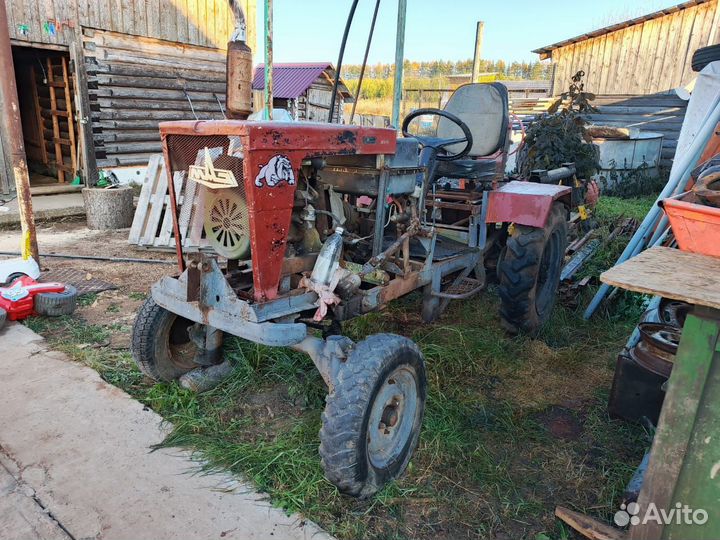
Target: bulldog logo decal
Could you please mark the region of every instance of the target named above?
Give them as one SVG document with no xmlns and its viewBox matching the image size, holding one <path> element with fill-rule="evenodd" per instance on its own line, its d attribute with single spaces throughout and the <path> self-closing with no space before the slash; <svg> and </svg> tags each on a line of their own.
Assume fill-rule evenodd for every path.
<svg viewBox="0 0 720 540">
<path fill-rule="evenodd" d="M 276 155 L 265 165 L 261 169 L 255 180 L 255 185 L 260 188 L 265 184 L 269 187 L 275 187 L 284 182 L 290 185 L 295 184 L 295 178 L 293 169 L 289 158 L 284 155 Z"/>
</svg>

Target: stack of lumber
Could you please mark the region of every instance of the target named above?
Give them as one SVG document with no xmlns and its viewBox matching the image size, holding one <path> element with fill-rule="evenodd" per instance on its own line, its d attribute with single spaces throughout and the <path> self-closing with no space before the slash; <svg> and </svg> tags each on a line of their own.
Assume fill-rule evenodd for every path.
<svg viewBox="0 0 720 540">
<path fill-rule="evenodd" d="M 158 127 L 160 121 L 191 119 L 222 119 L 225 105 L 225 53 L 221 50 L 105 31 L 83 29 L 83 50 L 88 77 L 88 90 L 93 123 L 93 135 L 98 166 L 103 167 L 147 164 L 151 155 L 162 150 Z"/>
</svg>

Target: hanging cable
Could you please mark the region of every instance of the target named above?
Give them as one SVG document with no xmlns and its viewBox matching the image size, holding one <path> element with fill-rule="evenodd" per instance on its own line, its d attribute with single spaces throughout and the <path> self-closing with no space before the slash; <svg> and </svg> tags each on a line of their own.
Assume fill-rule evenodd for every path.
<svg viewBox="0 0 720 540">
<path fill-rule="evenodd" d="M 183 91 L 186 98 L 190 106 L 192 112 L 196 120 L 200 120 L 196 113 L 191 99 L 185 87 L 183 87 Z"/>
<path fill-rule="evenodd" d="M 346 24 L 342 40 L 336 67 L 336 72 L 331 99 L 327 123 L 332 123 L 341 71 L 345 48 L 347 41 L 350 29 L 359 0 L 353 0 Z"/>
<path fill-rule="evenodd" d="M 352 125 L 358 101 L 360 100 L 362 85 L 370 48 L 371 46 L 375 26 L 380 3 L 380 0 L 376 0 L 376 3 L 370 29 L 367 42 L 364 56 L 358 81 L 358 85 L 354 102 L 352 108 L 350 118 L 348 123 Z"/>
</svg>

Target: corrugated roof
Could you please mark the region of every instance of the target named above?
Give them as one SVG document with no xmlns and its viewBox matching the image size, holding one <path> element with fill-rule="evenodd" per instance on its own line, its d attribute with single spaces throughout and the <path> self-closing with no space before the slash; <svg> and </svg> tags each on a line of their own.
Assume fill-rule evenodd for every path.
<svg viewBox="0 0 720 540">
<path fill-rule="evenodd" d="M 673 13 L 698 5 L 710 2 L 712 0 L 691 0 L 686 2 L 667 8 L 639 17 L 609 26 L 584 34 L 550 45 L 545 46 L 532 51 L 534 53 L 542 55 L 547 55 L 556 49 L 613 32 Z"/>
<path fill-rule="evenodd" d="M 273 97 L 283 99 L 295 99 L 304 93 L 318 78 L 322 77 L 324 72 L 328 71 L 327 75 L 331 81 L 335 75 L 332 64 L 326 63 L 273 63 Z M 252 85 L 252 90 L 262 90 L 265 84 L 264 71 L 264 64 L 259 64 L 255 69 Z M 351 97 L 349 90 L 341 80 L 338 91 L 344 96 Z"/>
</svg>

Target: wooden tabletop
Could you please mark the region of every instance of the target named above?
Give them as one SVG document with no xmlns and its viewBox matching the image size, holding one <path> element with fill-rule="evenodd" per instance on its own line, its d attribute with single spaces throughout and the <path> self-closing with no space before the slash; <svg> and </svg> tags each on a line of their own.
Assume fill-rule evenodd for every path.
<svg viewBox="0 0 720 540">
<path fill-rule="evenodd" d="M 720 258 L 681 251 L 677 249 L 661 247 L 655 247 L 647 250 L 629 260 L 602 273 L 600 277 L 601 281 L 609 285 L 632 291 L 683 301 L 697 305 L 720 309 Z"/>
</svg>

